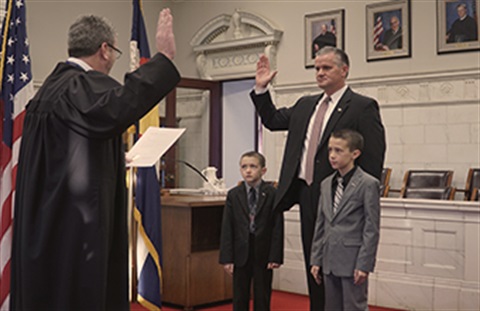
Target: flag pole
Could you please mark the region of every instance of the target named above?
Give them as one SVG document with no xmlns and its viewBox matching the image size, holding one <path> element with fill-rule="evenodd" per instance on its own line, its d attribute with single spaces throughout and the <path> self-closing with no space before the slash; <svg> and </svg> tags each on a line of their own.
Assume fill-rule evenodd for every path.
<svg viewBox="0 0 480 311">
<path fill-rule="evenodd" d="M 130 252 L 129 256 L 130 262 L 129 269 L 130 267 L 130 293 L 131 297 L 130 301 L 133 303 L 137 303 L 137 295 L 138 291 L 137 282 L 137 255 L 136 257 L 137 249 L 137 224 L 133 213 L 134 213 L 135 202 L 134 199 L 134 194 L 135 181 L 134 183 L 135 175 L 135 168 L 131 166 L 128 170 L 128 220 L 129 230 Z M 134 133 L 127 131 L 128 139 L 128 150 L 133 146 L 133 137 Z"/>
<path fill-rule="evenodd" d="M 0 90 L 2 89 L 3 75 L 4 69 L 4 65 L 6 54 L 6 47 L 8 39 L 8 33 L 11 15 L 12 7 L 12 1 L 14 0 L 9 0 L 7 4 L 7 8 L 6 15 L 4 18 L 4 22 L 3 23 L 5 26 L 3 30 L 2 52 L 0 56 L 1 57 L 0 64 Z"/>
<path fill-rule="evenodd" d="M 133 193 L 134 183 L 134 170 L 133 166 L 130 170 L 130 178 L 129 197 L 129 201 L 131 205 L 130 214 L 129 212 L 130 218 L 131 228 L 130 232 L 131 238 L 131 275 L 132 273 L 131 281 L 131 293 L 132 297 L 131 301 L 135 303 L 137 302 L 137 292 L 138 294 L 137 285 L 137 258 L 136 254 L 137 250 L 137 224 L 135 218 L 133 217 L 134 203 Z"/>
<path fill-rule="evenodd" d="M 130 243 L 130 257 L 131 261 L 130 264 L 131 274 L 130 283 L 131 303 L 138 303 L 138 267 L 137 252 L 138 224 L 134 215 L 135 209 L 135 205 L 133 191 L 135 185 L 134 180 L 137 171 L 131 166 L 130 171 L 129 204 L 132 206 L 129 210 L 129 221 L 130 229 L 129 233 L 131 242 Z M 139 125 L 140 121 L 138 121 L 128 129 L 128 133 L 129 151 L 137 138 L 138 140 L 138 133 L 140 133 Z M 136 48 L 132 50 L 132 43 L 130 43 L 130 62 L 129 67 L 132 72 L 140 66 L 140 57 L 137 53 Z M 135 22 L 133 22 L 132 27 L 136 27 Z M 134 8 L 136 3 L 133 0 Z M 135 9 L 134 11 L 134 21 L 135 19 Z"/>
</svg>

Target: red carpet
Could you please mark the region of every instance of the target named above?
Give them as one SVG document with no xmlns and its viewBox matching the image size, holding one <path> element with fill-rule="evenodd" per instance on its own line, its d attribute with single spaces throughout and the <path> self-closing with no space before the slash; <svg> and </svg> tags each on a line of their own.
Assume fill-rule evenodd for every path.
<svg viewBox="0 0 480 311">
<path fill-rule="evenodd" d="M 290 293 L 278 291 L 273 291 L 272 295 L 271 306 L 271 311 L 308 311 L 309 307 L 308 296 Z M 225 304 L 196 308 L 194 310 L 209 311 L 232 311 L 232 304 L 230 303 Z M 370 311 L 394 311 L 394 309 L 390 309 L 381 307 L 370 306 Z M 131 311 L 143 311 L 148 310 L 137 304 L 131 304 Z M 170 311 L 183 310 L 180 308 L 175 308 L 163 306 L 161 311 Z M 253 310 L 252 306 L 249 310 Z"/>
</svg>

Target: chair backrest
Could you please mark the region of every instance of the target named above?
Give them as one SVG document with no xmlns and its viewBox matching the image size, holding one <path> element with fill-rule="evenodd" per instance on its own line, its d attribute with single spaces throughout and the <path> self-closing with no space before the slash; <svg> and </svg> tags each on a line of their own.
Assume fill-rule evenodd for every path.
<svg viewBox="0 0 480 311">
<path fill-rule="evenodd" d="M 455 188 L 451 187 L 443 187 L 441 188 L 408 188 L 406 189 L 404 198 L 415 198 L 426 199 L 447 200 L 453 200 L 455 195 Z"/>
<path fill-rule="evenodd" d="M 465 187 L 465 200 L 471 200 L 473 194 L 474 196 L 475 194 L 474 189 L 480 189 L 480 168 L 470 168 L 468 173 L 466 182 Z"/>
<path fill-rule="evenodd" d="M 453 175 L 453 171 L 449 170 L 410 170 L 405 173 L 404 183 L 405 187 L 410 188 L 428 188 L 447 187 L 451 186 L 452 179 Z"/>
<path fill-rule="evenodd" d="M 425 195 L 424 199 L 425 198 L 436 197 L 441 196 L 442 191 L 450 191 L 448 198 L 453 190 L 446 190 L 451 187 L 451 184 L 453 176 L 453 171 L 449 170 L 408 170 L 405 174 L 403 184 L 400 195 L 401 198 L 407 198 L 407 190 L 411 192 L 410 188 L 411 189 L 423 189 L 425 190 L 413 191 L 417 199 L 421 195 Z M 440 190 L 431 190 L 436 188 Z M 410 194 L 410 196 L 414 194 Z"/>
<path fill-rule="evenodd" d="M 383 168 L 381 177 L 380 182 L 380 190 L 379 188 L 380 193 L 380 197 L 387 197 L 389 192 L 389 187 L 390 189 L 389 183 L 392 170 L 391 168 Z"/>
</svg>

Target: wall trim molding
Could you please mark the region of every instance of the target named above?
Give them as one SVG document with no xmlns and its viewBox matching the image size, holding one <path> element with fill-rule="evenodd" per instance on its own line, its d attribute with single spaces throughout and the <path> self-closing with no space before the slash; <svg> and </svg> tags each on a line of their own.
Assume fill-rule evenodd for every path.
<svg viewBox="0 0 480 311">
<path fill-rule="evenodd" d="M 276 68 L 276 48 L 281 39 L 283 32 L 268 20 L 252 13 L 240 10 L 236 10 L 232 15 L 222 14 L 212 19 L 199 29 L 192 39 L 190 43 L 196 56 L 196 64 L 198 73 L 202 79 L 217 80 L 223 80 L 245 78 L 255 76 L 256 64 L 260 54 L 265 54 L 270 59 L 272 68 Z"/>
<path fill-rule="evenodd" d="M 352 87 L 363 87 L 383 85 L 399 85 L 408 83 L 409 84 L 413 84 L 430 81 L 449 81 L 453 79 L 456 80 L 480 80 L 480 69 L 475 69 L 473 70 L 443 71 L 408 74 L 388 75 L 378 76 L 374 78 L 364 77 L 349 79 L 347 79 L 347 83 Z M 274 87 L 277 93 L 294 91 L 299 90 L 304 91 L 312 89 L 318 92 L 319 88 L 315 82 L 297 82 L 295 83 L 275 84 Z"/>
<path fill-rule="evenodd" d="M 398 75 L 388 75 L 381 77 L 348 79 L 347 83 L 356 91 L 364 95 L 375 98 L 381 106 L 388 107 L 421 106 L 444 105 L 460 104 L 475 105 L 480 104 L 480 69 L 475 69 L 471 70 L 445 71 Z M 289 97 L 293 95 L 299 96 L 320 93 L 321 91 L 315 82 L 310 82 L 306 83 L 275 84 L 270 87 L 278 100 L 285 96 Z"/>
</svg>

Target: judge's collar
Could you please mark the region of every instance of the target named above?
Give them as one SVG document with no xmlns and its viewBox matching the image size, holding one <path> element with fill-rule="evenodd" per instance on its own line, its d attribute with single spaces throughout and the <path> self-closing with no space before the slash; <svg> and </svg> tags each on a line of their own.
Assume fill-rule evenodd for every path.
<svg viewBox="0 0 480 311">
<path fill-rule="evenodd" d="M 69 63 L 75 66 L 77 66 L 81 68 L 86 71 L 89 71 L 94 69 L 84 61 L 78 58 L 73 57 L 69 57 L 67 60 L 67 63 Z"/>
</svg>

